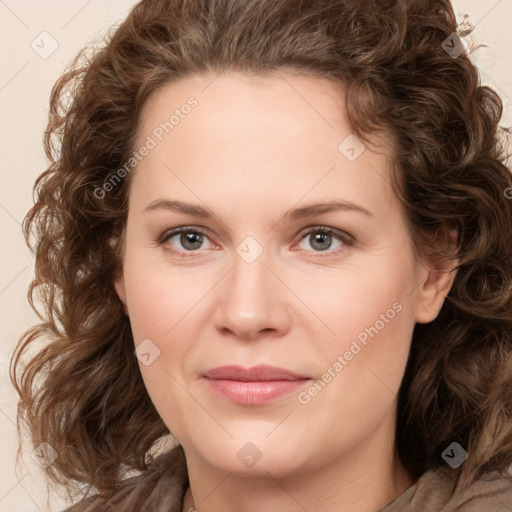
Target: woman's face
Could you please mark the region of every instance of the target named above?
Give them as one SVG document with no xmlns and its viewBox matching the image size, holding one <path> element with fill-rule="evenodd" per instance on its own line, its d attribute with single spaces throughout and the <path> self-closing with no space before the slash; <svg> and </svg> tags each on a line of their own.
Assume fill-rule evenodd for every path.
<svg viewBox="0 0 512 512">
<path fill-rule="evenodd" d="M 141 371 L 150 397 L 169 429 L 183 445 L 187 457 L 226 471 L 271 473 L 275 477 L 318 468 L 342 457 L 379 457 L 379 449 L 393 443 L 397 395 L 405 368 L 414 324 L 435 319 L 447 292 L 424 262 L 415 263 L 403 213 L 390 185 L 390 150 L 382 138 L 380 155 L 364 148 L 350 133 L 339 92 L 325 80 L 287 74 L 262 80 L 233 73 L 217 77 L 192 76 L 159 90 L 147 103 L 140 122 L 136 149 L 142 157 L 131 182 L 123 274 L 115 286 L 129 313 Z"/>
</svg>

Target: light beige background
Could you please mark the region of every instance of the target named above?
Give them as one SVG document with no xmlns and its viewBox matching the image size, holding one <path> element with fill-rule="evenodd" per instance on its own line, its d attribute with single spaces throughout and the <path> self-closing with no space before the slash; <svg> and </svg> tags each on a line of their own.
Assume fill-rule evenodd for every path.
<svg viewBox="0 0 512 512">
<path fill-rule="evenodd" d="M 21 222 L 31 203 L 31 188 L 36 177 L 45 169 L 46 163 L 42 145 L 51 87 L 67 63 L 85 43 L 97 38 L 111 26 L 119 22 L 136 2 L 132 0 L 111 0 L 104 2 L 97 0 L 0 0 L 1 67 L 0 72 L 0 168 L 0 222 L 1 230 L 0 309 L 2 314 L 0 328 L 0 512 L 60 511 L 66 503 L 53 492 L 47 498 L 43 478 L 37 465 L 31 460 L 28 449 L 22 463 L 15 469 L 17 438 L 15 423 L 16 397 L 8 378 L 8 362 L 18 337 L 37 319 L 26 301 L 26 291 L 33 272 L 33 260 L 22 239 Z M 471 37 L 475 42 L 485 42 L 489 48 L 481 49 L 473 58 L 479 67 L 483 82 L 495 88 L 503 100 L 505 107 L 502 125 L 512 126 L 512 32 L 509 25 L 512 15 L 512 0 L 456 0 L 453 5 L 460 20 L 462 13 L 467 13 L 476 29 Z M 49 56 L 44 54 L 58 44 L 58 48 Z"/>
</svg>

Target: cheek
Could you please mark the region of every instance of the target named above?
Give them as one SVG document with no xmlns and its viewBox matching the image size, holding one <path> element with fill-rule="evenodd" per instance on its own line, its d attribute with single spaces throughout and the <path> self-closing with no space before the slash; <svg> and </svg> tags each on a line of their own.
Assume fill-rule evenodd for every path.
<svg viewBox="0 0 512 512">
<path fill-rule="evenodd" d="M 308 289 L 302 288 L 301 293 L 308 298 L 312 309 L 330 330 L 332 342 L 329 342 L 329 333 L 323 335 L 324 341 L 342 348 L 349 345 L 351 340 L 359 335 L 362 342 L 369 336 L 368 329 L 374 334 L 378 331 L 378 337 L 382 338 L 381 334 L 398 329 L 403 323 L 409 328 L 412 315 L 411 309 L 413 294 L 411 294 L 414 279 L 412 264 L 407 260 L 394 259 L 389 254 L 385 258 L 368 260 L 362 265 L 344 270 L 326 280 L 321 280 L 320 284 L 308 283 Z"/>
<path fill-rule="evenodd" d="M 326 427 L 328 434 L 320 429 L 317 434 L 331 437 L 333 449 L 346 443 L 353 444 L 369 435 L 392 410 L 395 405 L 407 362 L 413 325 L 409 319 L 410 311 L 407 304 L 395 303 L 395 309 L 386 300 L 373 300 L 371 304 L 366 304 L 367 309 L 356 318 L 347 317 L 346 321 L 337 323 L 340 334 L 337 338 L 337 343 L 322 346 L 322 353 L 317 355 L 324 363 L 322 370 L 317 376 L 318 380 L 300 396 L 300 403 L 305 404 L 303 412 L 305 419 L 312 416 L 320 418 L 333 427 Z M 388 323 L 378 317 L 380 313 L 384 314 Z M 343 434 L 338 433 L 342 424 Z"/>
<path fill-rule="evenodd" d="M 130 267 L 138 270 L 131 272 L 127 264 L 127 292 L 129 296 L 130 323 L 136 347 L 149 339 L 157 346 L 158 356 L 147 365 L 140 361 L 139 366 L 147 391 L 160 416 L 176 435 L 187 431 L 186 410 L 190 403 L 190 396 L 184 389 L 184 367 L 188 358 L 196 343 L 197 337 L 193 331 L 196 327 L 194 320 L 199 302 L 204 291 L 204 282 L 199 290 L 195 278 L 186 279 L 160 264 L 147 266 L 141 257 L 139 266 L 134 258 Z"/>
<path fill-rule="evenodd" d="M 183 374 L 190 354 L 196 351 L 199 337 L 195 331 L 200 325 L 198 315 L 201 311 L 202 301 L 212 285 L 207 275 L 191 268 L 173 268 L 165 262 L 150 260 L 153 254 L 135 251 L 126 257 L 125 266 L 125 283 L 130 314 L 130 322 L 136 347 L 150 339 L 157 348 L 149 344 L 150 352 L 158 355 L 147 366 L 140 360 L 139 367 L 148 392 L 159 413 L 164 419 L 168 419 L 170 404 L 174 404 L 173 409 L 190 402 L 190 397 L 178 383 L 183 381 Z"/>
<path fill-rule="evenodd" d="M 321 318 L 332 332 L 324 331 L 323 342 L 317 345 L 318 360 L 323 361 L 325 372 L 334 373 L 332 392 L 339 396 L 348 394 L 353 408 L 361 410 L 381 394 L 384 399 L 391 398 L 398 392 L 407 360 L 414 324 L 413 289 L 414 271 L 411 261 L 398 257 L 383 259 L 378 263 L 344 274 L 342 279 L 323 287 L 314 306 L 322 313 Z M 330 376 L 323 373 L 327 381 Z"/>
<path fill-rule="evenodd" d="M 182 327 L 182 322 L 187 322 L 188 318 L 211 287 L 210 282 L 203 273 L 198 272 L 192 268 L 184 268 L 174 269 L 164 261 L 150 261 L 151 254 L 146 255 L 142 250 L 139 254 L 133 254 L 131 258 L 127 257 L 125 264 L 125 284 L 127 293 L 131 324 L 136 344 L 145 338 L 152 338 L 165 340 L 171 337 L 177 326 Z"/>
</svg>

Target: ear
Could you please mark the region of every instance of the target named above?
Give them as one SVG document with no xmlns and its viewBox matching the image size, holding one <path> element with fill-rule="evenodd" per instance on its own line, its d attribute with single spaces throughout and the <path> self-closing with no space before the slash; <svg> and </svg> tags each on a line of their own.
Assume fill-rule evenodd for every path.
<svg viewBox="0 0 512 512">
<path fill-rule="evenodd" d="M 119 297 L 124 306 L 124 310 L 127 315 L 127 308 L 126 293 L 124 279 L 124 275 L 121 271 L 121 274 L 115 279 L 114 284 L 117 294 Z"/>
<path fill-rule="evenodd" d="M 427 258 L 422 262 L 421 278 L 415 306 L 415 318 L 417 323 L 428 323 L 434 320 L 438 315 L 455 279 L 459 260 L 454 258 L 442 262 L 437 258 Z M 449 235 L 451 250 L 453 251 L 456 243 L 457 235 L 456 231 L 451 231 Z"/>
<path fill-rule="evenodd" d="M 114 281 L 114 285 L 116 292 L 124 306 L 124 310 L 125 314 L 128 314 L 127 305 L 125 285 L 124 273 L 122 268 L 118 275 Z M 109 245 L 113 248 L 117 248 L 117 257 L 123 261 L 124 245 L 124 232 L 118 245 L 118 239 L 115 237 L 111 237 L 108 241 Z"/>
</svg>

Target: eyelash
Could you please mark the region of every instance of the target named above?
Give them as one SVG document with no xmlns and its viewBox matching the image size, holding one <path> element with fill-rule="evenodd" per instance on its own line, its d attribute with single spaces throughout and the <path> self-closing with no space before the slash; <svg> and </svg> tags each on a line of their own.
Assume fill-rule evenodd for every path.
<svg viewBox="0 0 512 512">
<path fill-rule="evenodd" d="M 316 226 L 307 228 L 299 233 L 300 238 L 299 243 L 310 235 L 312 234 L 319 233 L 331 235 L 343 243 L 342 247 L 332 251 L 328 250 L 324 251 L 305 251 L 307 252 L 311 252 L 319 257 L 325 257 L 339 254 L 347 250 L 347 247 L 351 247 L 355 245 L 356 241 L 352 236 L 324 226 Z M 200 234 L 208 239 L 210 239 L 207 233 L 201 229 L 191 226 L 183 226 L 163 233 L 156 241 L 158 246 L 162 245 L 174 236 L 183 233 L 191 233 Z M 187 256 L 184 257 L 197 257 L 198 250 L 186 251 L 178 251 L 175 249 L 171 249 L 172 252 Z M 298 250 L 303 252 L 306 250 Z"/>
</svg>

